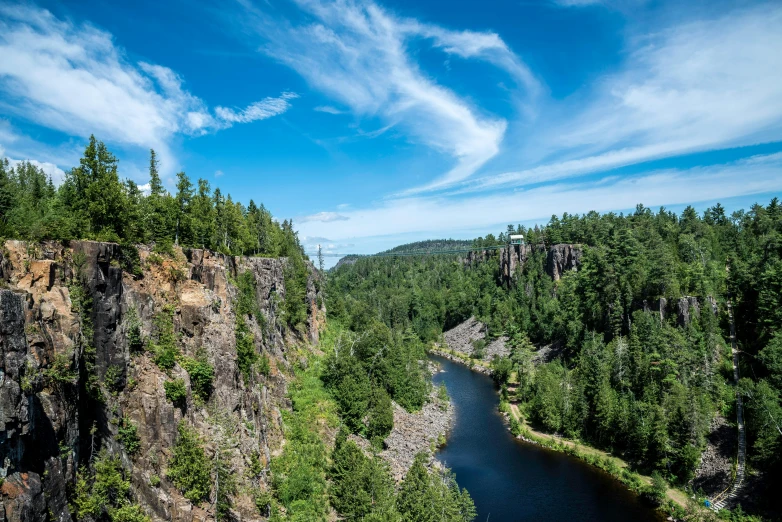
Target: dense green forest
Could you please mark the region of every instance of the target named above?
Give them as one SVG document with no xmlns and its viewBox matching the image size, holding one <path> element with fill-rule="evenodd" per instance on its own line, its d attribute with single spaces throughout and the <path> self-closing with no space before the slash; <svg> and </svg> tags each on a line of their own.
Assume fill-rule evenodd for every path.
<svg viewBox="0 0 782 522">
<path fill-rule="evenodd" d="M 274 520 L 319 521 L 333 516 L 333 512 L 350 519 L 384 522 L 431 520 L 462 522 L 474 519 L 475 511 L 468 493 L 457 486 L 453 476 L 445 470 L 428 470 L 424 453 L 418 456 L 401 484 L 395 485 L 387 465 L 376 453 L 393 427 L 392 399 L 409 411 L 419 410 L 430 397 L 431 389 L 424 342 L 412 331 L 393 328 L 369 315 L 356 314 L 342 327 L 337 319 L 325 330 L 321 345 L 324 355 L 303 351 L 294 363 L 290 396 L 294 411 L 285 412 L 286 449 L 271 461 L 270 489 L 255 499 L 260 514 Z M 171 254 L 174 246 L 209 249 L 231 255 L 286 257 L 284 318 L 293 329 L 307 320 L 306 285 L 311 270 L 291 221 L 276 222 L 265 208 L 250 201 L 246 207 L 200 178 L 195 186 L 183 171 L 179 173 L 174 194 L 164 189 L 154 151 L 150 153 L 148 194 L 141 191 L 135 181 L 120 179 L 118 161 L 101 141 L 91 137 L 79 165 L 67 172 L 64 182 L 57 187 L 41 169 L 26 161 L 12 167 L 7 159 L 0 160 L 0 238 L 34 241 L 84 239 L 118 242 L 128 262 L 122 267 L 132 273 L 138 268 L 137 244 L 153 244 L 156 252 Z M 88 470 L 82 468 L 71 503 L 78 518 L 108 513 L 108 520 L 148 520 L 129 497 L 131 486 L 119 457 L 103 452 Z M 211 477 L 205 451 L 197 436 L 182 423 L 167 476 L 187 498 L 197 504 L 209 496 Z M 246 375 L 254 363 L 268 367 L 268 359 L 258 362 L 242 318 L 258 314 L 252 279 L 240 273 L 235 283 L 238 289 L 237 349 L 239 369 Z M 157 365 L 171 369 L 178 345 L 170 315 L 162 314 L 156 321 L 157 336 L 150 340 Z M 187 394 L 182 379 L 165 382 L 166 398 L 180 404 Z M 135 427 L 130 426 L 122 444 L 129 454 L 139 448 Z M 347 437 L 351 433 L 368 440 L 374 451 L 369 455 Z M 199 398 L 208 398 L 214 368 L 206 364 L 205 391 Z M 232 489 L 229 471 L 219 475 L 223 491 Z M 216 501 L 221 520 L 230 502 L 222 496 Z M 199 368 L 187 368 L 196 393 L 198 380 Z"/>
<path fill-rule="evenodd" d="M 745 400 L 750 465 L 764 473 L 764 483 L 777 485 L 782 467 L 782 210 L 776 197 L 767 205 L 727 214 L 719 203 L 700 215 L 690 206 L 679 215 L 662 208 L 656 212 L 639 205 L 633 214 L 554 215 L 546 226 L 527 230 L 520 226 L 474 241 L 475 248 L 505 242 L 508 233 L 523 233 L 535 248 L 508 288 L 500 276 L 499 252 L 485 262 L 468 264 L 459 256 L 386 257 L 362 258 L 352 265 L 339 267 L 329 275 L 328 306 L 330 315 L 357 330 L 369 320 L 379 321 L 395 330 L 411 332 L 426 343 L 439 341 L 442 332 L 474 315 L 487 324 L 490 336 L 507 335 L 512 355 L 493 362 L 497 379 L 504 388 L 510 375 L 518 376 L 510 398 L 518 400 L 527 419 L 539 428 L 571 436 L 620 454 L 641 471 L 660 471 L 671 481 L 686 485 L 693 476 L 712 418 L 717 412 L 735 421 L 735 391 L 733 387 L 726 307 L 728 295 L 734 304 L 742 377 L 740 388 Z M 545 272 L 547 247 L 561 242 L 584 245 L 580 268 L 555 281 Z M 672 308 L 682 296 L 698 297 L 700 309 L 685 325 Z M 532 364 L 533 353 L 541 345 L 557 348 L 558 358 L 539 366 Z M 663 297 L 670 303 L 664 320 L 655 310 Z M 714 315 L 708 298 L 715 298 L 719 313 Z"/>
</svg>

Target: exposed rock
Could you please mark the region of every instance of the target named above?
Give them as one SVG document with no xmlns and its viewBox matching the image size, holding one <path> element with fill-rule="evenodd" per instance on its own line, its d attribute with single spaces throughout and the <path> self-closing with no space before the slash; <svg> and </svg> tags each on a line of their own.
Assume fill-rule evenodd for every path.
<svg viewBox="0 0 782 522">
<path fill-rule="evenodd" d="M 386 439 L 384 449 L 379 455 L 388 462 L 395 481 L 400 482 L 411 466 L 416 455 L 422 451 L 430 452 L 433 445 L 436 445 L 439 437 L 446 434 L 451 425 L 453 417 L 453 407 L 451 403 L 442 404 L 436 395 L 436 390 L 433 390 L 429 400 L 419 412 L 409 413 L 394 402 L 394 425 L 392 431 Z M 362 438 L 353 436 L 350 438 L 367 451 L 370 443 Z M 435 456 L 430 454 L 430 465 L 434 463 Z"/>
<path fill-rule="evenodd" d="M 446 348 L 452 350 L 472 356 L 475 350 L 474 342 L 486 339 L 486 325 L 480 322 L 474 317 L 470 317 L 468 320 L 448 331 L 444 333 Z M 488 342 L 483 349 L 483 360 L 491 360 L 495 355 L 500 357 L 510 355 L 510 350 L 506 345 L 508 337 L 502 336 Z"/>
<path fill-rule="evenodd" d="M 711 498 L 720 493 L 732 484 L 732 469 L 737 450 L 737 442 L 736 429 L 728 424 L 725 418 L 719 415 L 712 420 L 706 447 L 702 454 L 700 463 L 695 473 L 692 486 L 695 491 L 702 490 L 705 495 Z"/>
<path fill-rule="evenodd" d="M 580 267 L 582 254 L 582 249 L 581 245 L 569 244 L 558 244 L 552 246 L 549 250 L 547 258 L 546 270 L 549 275 L 556 281 L 560 279 L 566 270 L 576 270 Z"/>
<path fill-rule="evenodd" d="M 281 319 L 279 308 L 285 298 L 284 259 L 231 257 L 199 249 L 175 250 L 175 256 L 160 256 L 140 246 L 141 274 L 131 275 L 121 270 L 122 249 L 116 244 L 87 241 L 32 243 L 8 240 L 0 251 L 0 278 L 8 289 L 0 289 L 0 430 L 0 477 L 5 477 L 2 488 L 3 504 L 0 520 L 42 520 L 49 511 L 62 521 L 70 520 L 65 494 L 75 484 L 76 470 L 102 448 L 121 457 L 131 474 L 133 496 L 155 520 L 214 520 L 213 505 L 193 506 L 165 479 L 157 488 L 150 485 L 150 476 L 164 477 L 179 420 L 186 420 L 206 443 L 207 454 L 212 455 L 227 432 L 231 442 L 223 449 L 240 485 L 232 508 L 235 520 L 257 520 L 246 471 L 252 454 L 258 455 L 264 467 L 283 444 L 280 409 L 289 407 L 285 374 L 287 345 L 292 342 L 315 341 L 324 316 L 318 276 L 312 269 L 305 294 L 311 315 L 301 332 L 291 331 Z M 189 374 L 177 364 L 169 376 L 153 363 L 151 354 L 131 354 L 127 339 L 133 317 L 144 340 L 155 334 L 155 320 L 167 306 L 173 311 L 173 324 L 183 356 L 203 356 L 216 368 L 212 394 L 206 407 L 198 406 L 189 392 L 184 408 L 175 407 L 165 396 L 163 385 L 170 378 L 183 378 L 189 390 Z M 258 351 L 270 355 L 271 376 L 256 376 L 247 384 L 237 368 L 234 303 L 238 292 L 232 281 L 244 270 L 253 273 L 261 317 L 245 319 Z M 89 397 L 80 379 L 56 381 L 46 377 L 56 360 L 70 362 L 73 373 L 85 372 L 85 345 L 95 347 L 94 370 L 103 391 L 101 402 Z M 134 457 L 127 456 L 116 438 L 119 420 L 124 417 L 137 426 L 141 449 Z M 82 318 L 75 306 L 73 289 L 83 281 L 89 303 L 89 316 Z M 91 323 L 93 336 L 83 340 L 83 320 Z M 118 392 L 110 393 L 105 379 L 109 373 Z"/>
<path fill-rule="evenodd" d="M 688 296 L 683 296 L 677 302 L 677 321 L 679 325 L 683 327 L 688 326 L 692 318 L 700 316 L 700 306 L 696 297 Z"/>
</svg>

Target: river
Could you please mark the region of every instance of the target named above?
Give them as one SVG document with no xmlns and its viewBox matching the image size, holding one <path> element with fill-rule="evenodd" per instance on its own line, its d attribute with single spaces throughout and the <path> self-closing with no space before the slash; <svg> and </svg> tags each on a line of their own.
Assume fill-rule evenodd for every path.
<svg viewBox="0 0 782 522">
<path fill-rule="evenodd" d="M 436 385 L 444 382 L 455 408 L 455 418 L 445 446 L 438 454 L 440 460 L 453 470 L 458 484 L 468 490 L 474 500 L 478 513 L 477 522 L 528 521 L 568 521 L 572 520 L 654 522 L 663 520 L 659 514 L 608 474 L 573 457 L 515 439 L 508 430 L 498 409 L 499 398 L 491 378 L 441 357 L 432 356 L 445 370 L 432 377 Z"/>
</svg>

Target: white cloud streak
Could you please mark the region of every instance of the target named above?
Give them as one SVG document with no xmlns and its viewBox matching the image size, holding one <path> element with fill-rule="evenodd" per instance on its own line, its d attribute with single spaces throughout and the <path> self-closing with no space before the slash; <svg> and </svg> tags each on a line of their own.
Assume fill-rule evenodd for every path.
<svg viewBox="0 0 782 522">
<path fill-rule="evenodd" d="M 425 232 L 447 238 L 463 230 L 485 229 L 500 224 L 514 223 L 537 219 L 547 220 L 552 214 L 571 213 L 583 213 L 593 210 L 602 212 L 632 208 L 639 203 L 652 207 L 667 205 L 688 204 L 731 197 L 782 191 L 782 153 L 755 157 L 728 164 L 682 170 L 665 170 L 634 177 L 607 177 L 596 183 L 558 183 L 523 191 L 457 198 L 408 198 L 386 201 L 379 207 L 343 212 L 344 220 L 336 222 L 308 221 L 296 223 L 300 233 L 309 236 L 327 236 L 335 241 L 366 240 L 386 235 L 412 234 Z"/>
<path fill-rule="evenodd" d="M 587 99 L 592 99 L 583 106 L 558 107 L 559 112 L 574 114 L 572 118 L 541 117 L 540 121 L 554 120 L 555 124 L 547 128 L 536 128 L 536 136 L 530 136 L 526 151 L 547 158 L 557 157 L 555 161 L 514 171 L 470 181 L 462 191 L 480 190 L 557 180 L 681 154 L 762 143 L 782 140 L 782 53 L 778 52 L 782 45 L 782 6 L 766 4 L 753 9 L 734 11 L 716 19 L 685 23 L 645 37 L 636 51 L 632 53 L 624 70 L 603 80 Z"/>
<path fill-rule="evenodd" d="M 315 88 L 343 104 L 358 116 L 379 117 L 404 132 L 413 140 L 454 158 L 455 164 L 449 171 L 429 184 L 407 191 L 412 193 L 444 187 L 467 178 L 499 152 L 507 124 L 504 119 L 483 115 L 468 102 L 424 73 L 408 50 L 414 40 L 429 40 L 433 46 L 451 55 L 484 60 L 504 69 L 533 96 L 540 88 L 532 74 L 496 34 L 449 30 L 392 15 L 371 1 L 339 0 L 333 3 L 314 0 L 298 0 L 298 4 L 308 16 L 308 21 L 297 25 L 271 19 L 260 10 L 247 7 L 255 15 L 253 27 L 267 42 L 262 48 L 268 55 L 294 69 Z"/>
<path fill-rule="evenodd" d="M 216 114 L 221 120 L 230 124 L 235 123 L 246 123 L 266 119 L 286 112 L 290 107 L 289 100 L 298 98 L 298 94 L 290 92 L 285 92 L 278 98 L 268 97 L 261 101 L 252 104 L 243 110 L 237 111 L 233 109 L 218 107 L 215 110 Z"/>
<path fill-rule="evenodd" d="M 93 133 L 106 141 L 135 146 L 157 148 L 163 170 L 173 171 L 177 166 L 169 145 L 170 140 L 175 134 L 199 135 L 277 114 L 288 108 L 287 101 L 295 95 L 285 92 L 280 99 L 267 98 L 239 112 L 222 108 L 213 116 L 203 101 L 183 88 L 183 79 L 168 67 L 142 62 L 132 64 L 115 44 L 110 34 L 88 25 L 78 25 L 57 19 L 48 11 L 29 6 L 1 5 L 0 12 L 0 88 L 7 98 L 0 106 L 3 110 L 43 126 L 83 138 Z"/>
<path fill-rule="evenodd" d="M 320 212 L 318 213 L 298 218 L 297 222 L 302 223 L 310 222 L 314 222 L 329 223 L 337 221 L 345 221 L 349 219 L 349 218 L 341 214 L 334 212 Z"/>
</svg>

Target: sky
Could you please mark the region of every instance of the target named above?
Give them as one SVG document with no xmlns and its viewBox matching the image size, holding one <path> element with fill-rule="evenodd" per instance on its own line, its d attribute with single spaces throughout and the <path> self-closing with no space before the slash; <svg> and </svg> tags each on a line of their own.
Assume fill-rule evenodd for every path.
<svg viewBox="0 0 782 522">
<path fill-rule="evenodd" d="M 192 179 L 203 178 L 240 201 L 262 203 L 279 219 L 292 219 L 308 252 L 321 243 L 326 253 L 370 253 L 426 238 L 471 238 L 504 230 L 507 224 L 546 223 L 552 214 L 633 210 L 638 203 L 680 211 L 689 203 L 701 211 L 719 201 L 729 210 L 767 202 L 782 189 L 782 3 L 745 1 L 535 0 L 480 2 L 462 0 L 384 1 L 258 0 L 10 3 L 0 0 L 0 156 L 36 162 L 57 182 L 78 162 L 90 133 L 104 141 L 120 160 L 120 174 L 145 185 L 150 147 L 156 150 L 165 182 L 172 191 L 175 174 L 183 169 Z"/>
</svg>

